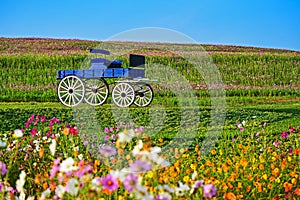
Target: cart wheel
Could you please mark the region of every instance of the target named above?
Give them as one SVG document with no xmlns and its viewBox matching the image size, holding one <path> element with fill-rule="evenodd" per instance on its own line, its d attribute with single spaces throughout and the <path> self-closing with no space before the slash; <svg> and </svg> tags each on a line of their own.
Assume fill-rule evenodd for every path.
<svg viewBox="0 0 300 200">
<path fill-rule="evenodd" d="M 88 79 L 85 83 L 86 88 L 84 100 L 85 100 L 85 102 L 93 106 L 97 106 L 101 105 L 107 100 L 109 92 L 109 88 L 108 85 L 104 79 Z"/>
<path fill-rule="evenodd" d="M 84 85 L 81 79 L 76 76 L 72 75 L 66 77 L 61 80 L 58 86 L 58 95 L 59 99 L 63 105 L 70 107 L 72 107 L 76 106 L 80 104 L 84 98 L 84 93 L 85 93 L 84 89 Z"/>
<path fill-rule="evenodd" d="M 129 107 L 134 101 L 135 97 L 135 93 L 133 88 L 130 84 L 126 83 L 119 83 L 113 88 L 112 95 L 112 99 L 115 104 L 119 107 Z"/>
<path fill-rule="evenodd" d="M 153 90 L 149 84 L 143 83 L 139 83 L 134 85 L 135 93 L 135 99 L 134 104 L 137 106 L 141 107 L 145 107 L 149 105 L 152 102 L 153 98 Z"/>
</svg>

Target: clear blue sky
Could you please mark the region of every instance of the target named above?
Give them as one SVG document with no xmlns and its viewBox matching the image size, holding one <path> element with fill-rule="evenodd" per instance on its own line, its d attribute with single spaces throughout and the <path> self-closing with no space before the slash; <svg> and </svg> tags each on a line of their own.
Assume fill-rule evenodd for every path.
<svg viewBox="0 0 300 200">
<path fill-rule="evenodd" d="M 178 31 L 187 35 L 195 40 L 199 43 L 214 44 L 228 44 L 291 49 L 300 50 L 300 0 L 118 0 L 0 0 L 0 37 L 42 37 L 53 38 L 105 40 L 113 35 L 130 29 L 146 27 L 159 27 L 171 29 Z"/>
</svg>

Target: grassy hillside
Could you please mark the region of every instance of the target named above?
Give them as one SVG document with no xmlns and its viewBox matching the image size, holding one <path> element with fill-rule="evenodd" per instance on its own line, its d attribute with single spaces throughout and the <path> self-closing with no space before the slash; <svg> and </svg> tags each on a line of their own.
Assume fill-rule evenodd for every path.
<svg viewBox="0 0 300 200">
<path fill-rule="evenodd" d="M 176 70 L 188 80 L 190 84 L 197 92 L 198 96 L 203 97 L 208 96 L 207 87 L 203 79 L 195 72 L 195 68 L 189 62 L 182 58 L 182 55 L 192 55 L 203 52 L 210 57 L 219 69 L 228 96 L 247 97 L 259 97 L 284 96 L 295 97 L 300 94 L 300 52 L 285 50 L 262 48 L 218 45 L 200 45 L 166 44 L 142 43 L 143 49 L 134 52 L 146 55 L 147 63 L 157 63 L 169 66 Z M 74 40 L 42 39 L 35 38 L 17 39 L 0 38 L 0 78 L 2 81 L 0 88 L 0 101 L 4 102 L 11 101 L 19 101 L 58 102 L 57 97 L 56 90 L 58 82 L 56 79 L 56 70 L 63 69 L 80 69 L 84 60 L 89 53 L 89 49 L 98 46 L 105 49 L 109 49 L 113 54 L 108 58 L 115 59 L 121 59 L 125 65 L 128 65 L 128 55 L 136 47 L 134 43 L 126 42 L 105 42 Z M 168 93 L 157 85 L 153 85 L 156 92 L 166 96 Z"/>
</svg>

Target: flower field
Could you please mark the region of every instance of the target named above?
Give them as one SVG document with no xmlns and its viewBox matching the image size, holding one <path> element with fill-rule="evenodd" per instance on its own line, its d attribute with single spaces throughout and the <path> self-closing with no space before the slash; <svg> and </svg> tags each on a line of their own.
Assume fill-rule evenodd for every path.
<svg viewBox="0 0 300 200">
<path fill-rule="evenodd" d="M 98 45 L 111 51 L 110 59 L 120 59 L 128 66 L 128 49 L 134 49 L 135 43 L 86 41 L 82 40 L 65 40 L 30 38 L 0 38 L 0 75 L 2 82 L 0 90 L 0 199 L 40 200 L 45 199 L 150 199 L 158 200 L 181 199 L 224 199 L 228 200 L 241 199 L 300 199 L 300 53 L 295 51 L 261 48 L 214 45 L 174 45 L 175 51 L 163 49 L 170 49 L 170 44 L 160 44 L 144 43 L 145 49 L 133 52 L 145 55 L 147 62 L 158 63 L 169 66 L 185 77 L 196 94 L 198 107 L 186 107 L 180 104 L 172 92 L 158 84 L 153 83 L 154 99 L 150 107 L 142 108 L 131 106 L 127 111 L 132 120 L 127 118 L 118 108 L 111 106 L 111 98 L 102 106 L 95 107 L 95 115 L 101 126 L 99 132 L 84 131 L 85 123 L 76 123 L 74 111 L 60 104 L 57 97 L 56 69 L 80 69 L 91 48 Z M 202 51 L 202 47 L 218 68 L 226 91 L 226 116 L 216 142 L 210 149 L 201 149 L 205 145 L 208 130 L 213 126 L 211 122 L 213 113 L 208 86 L 195 70 L 191 64 L 185 61 L 181 55 L 193 56 Z M 192 129 L 197 131 L 188 147 L 183 144 Z M 175 82 L 172 87 L 182 87 Z M 107 80 L 112 86 L 114 80 Z M 90 111 L 82 114 L 91 115 Z"/>
<path fill-rule="evenodd" d="M 177 158 L 176 162 L 170 163 L 159 155 L 164 139 L 159 137 L 155 146 L 142 125 L 139 127 L 132 123 L 128 125 L 121 124 L 115 127 L 104 127 L 105 142 L 96 147 L 96 151 L 88 151 L 95 148 L 88 138 L 92 135 L 81 135 L 75 126 L 55 118 L 49 119 L 41 115 L 32 115 L 21 129 L 1 135 L 0 194 L 1 198 L 35 199 L 58 199 L 62 198 L 97 199 L 206 199 L 212 198 L 229 199 L 259 199 L 263 198 L 272 199 L 297 199 L 300 195 L 299 180 L 300 152 L 299 137 L 300 127 L 287 127 L 286 131 L 278 134 L 270 134 L 268 123 L 250 125 L 245 121 L 236 123 L 236 129 L 243 134 L 227 139 L 221 138 L 215 148 L 211 150 L 208 156 L 202 156 L 199 145 L 195 144 L 188 148 L 173 148 L 168 154 Z"/>
</svg>

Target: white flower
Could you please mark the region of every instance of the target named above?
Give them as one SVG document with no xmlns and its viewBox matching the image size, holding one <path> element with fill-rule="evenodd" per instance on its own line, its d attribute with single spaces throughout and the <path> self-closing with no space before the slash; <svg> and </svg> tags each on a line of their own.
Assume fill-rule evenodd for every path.
<svg viewBox="0 0 300 200">
<path fill-rule="evenodd" d="M 51 193 L 50 189 L 49 188 L 43 192 L 42 193 L 40 199 L 41 200 L 45 200 Z"/>
<path fill-rule="evenodd" d="M 73 151 L 79 151 L 79 146 L 75 146 L 77 147 L 73 147 Z"/>
<path fill-rule="evenodd" d="M 246 123 L 244 119 L 242 122 L 243 127 L 244 126 L 245 126 Z"/>
<path fill-rule="evenodd" d="M 124 181 L 126 177 L 127 172 L 125 168 L 125 170 L 123 169 L 122 171 L 116 170 L 112 170 L 110 171 L 110 175 L 117 178 L 121 181 Z"/>
<path fill-rule="evenodd" d="M 18 138 L 22 137 L 23 136 L 23 132 L 19 129 L 18 129 L 14 130 L 14 132 L 13 137 Z"/>
<path fill-rule="evenodd" d="M 97 191 L 98 192 L 102 191 L 101 190 L 100 186 L 101 184 L 101 180 L 98 176 L 97 178 L 95 178 L 91 181 L 92 185 L 92 189 Z"/>
<path fill-rule="evenodd" d="M 4 141 L 0 140 L 0 148 L 2 148 L 6 147 L 7 143 Z"/>
<path fill-rule="evenodd" d="M 136 146 L 134 147 L 133 152 L 132 150 L 133 155 L 138 155 L 138 153 L 139 155 L 141 148 L 142 150 L 143 144 L 142 140 L 138 140 L 138 142 Z"/>
<path fill-rule="evenodd" d="M 73 158 L 70 157 L 65 160 L 63 161 L 62 162 L 60 166 L 60 172 L 67 172 L 75 170 L 77 170 L 77 167 L 72 165 L 75 163 L 74 162 Z"/>
<path fill-rule="evenodd" d="M 175 188 L 175 192 L 177 196 L 180 196 L 184 195 L 186 191 L 190 189 L 188 185 L 184 184 L 183 185 L 180 181 L 179 183 L 179 187 L 177 188 Z"/>
<path fill-rule="evenodd" d="M 83 158 L 83 154 L 79 154 L 78 157 L 81 161 Z"/>
<path fill-rule="evenodd" d="M 56 140 L 54 139 L 52 139 L 52 142 L 50 146 L 49 147 L 52 157 L 53 156 L 55 155 L 56 147 Z"/>
<path fill-rule="evenodd" d="M 22 191 L 21 191 L 19 196 L 19 200 L 25 200 L 26 196 L 24 192 Z"/>
<path fill-rule="evenodd" d="M 73 178 L 71 178 L 67 183 L 66 187 L 66 191 L 70 194 L 76 196 L 78 194 L 79 188 L 79 183 L 77 179 Z"/>
<path fill-rule="evenodd" d="M 24 188 L 22 187 L 24 187 L 26 174 L 24 171 L 22 171 L 19 176 L 19 178 L 16 182 L 16 189 L 17 189 L 19 193 L 24 192 Z"/>
<path fill-rule="evenodd" d="M 46 136 L 42 137 L 42 140 L 47 140 L 47 138 L 49 137 Z"/>
<path fill-rule="evenodd" d="M 34 196 L 30 196 L 26 199 L 29 200 L 34 200 L 36 198 Z"/>
<path fill-rule="evenodd" d="M 134 135 L 134 131 L 132 129 L 130 130 L 125 129 L 123 132 L 119 133 L 119 137 L 118 141 L 122 143 L 125 142 L 130 142 Z"/>
<path fill-rule="evenodd" d="M 58 185 L 55 190 L 55 194 L 60 198 L 62 198 L 66 190 L 64 186 L 60 185 Z"/>
<path fill-rule="evenodd" d="M 197 175 L 197 171 L 193 171 L 195 172 L 192 174 L 192 180 L 195 180 L 198 174 Z"/>
</svg>

